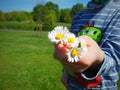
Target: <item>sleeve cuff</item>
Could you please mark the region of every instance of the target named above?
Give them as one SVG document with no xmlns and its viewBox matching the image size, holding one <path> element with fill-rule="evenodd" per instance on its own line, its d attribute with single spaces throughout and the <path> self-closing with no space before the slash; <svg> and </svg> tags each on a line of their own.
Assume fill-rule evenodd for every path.
<svg viewBox="0 0 120 90">
<path fill-rule="evenodd" d="M 103 61 L 102 64 L 100 67 L 97 71 L 91 70 L 90 71 L 88 70 L 81 73 L 81 75 L 84 79 L 86 79 L 86 80 L 92 80 L 95 79 L 96 77 L 110 72 L 113 67 L 114 63 L 113 60 L 111 57 L 106 51 L 104 55 L 105 57 Z M 91 75 L 92 73 L 93 75 Z M 95 74 L 94 73 L 95 73 Z M 90 75 L 91 75 L 91 76 Z"/>
</svg>

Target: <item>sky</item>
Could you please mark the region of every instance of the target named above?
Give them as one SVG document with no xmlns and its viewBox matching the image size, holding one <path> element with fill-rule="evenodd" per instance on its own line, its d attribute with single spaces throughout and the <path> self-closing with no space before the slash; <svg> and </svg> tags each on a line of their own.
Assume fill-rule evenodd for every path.
<svg viewBox="0 0 120 90">
<path fill-rule="evenodd" d="M 87 5 L 88 1 L 91 1 L 89 0 L 0 0 L 0 10 L 4 12 L 17 11 L 28 11 L 28 12 L 32 11 L 34 7 L 38 4 L 44 4 L 49 1 L 50 1 L 58 5 L 60 9 L 63 8 L 70 8 L 77 3 L 82 3 L 85 7 Z"/>
</svg>

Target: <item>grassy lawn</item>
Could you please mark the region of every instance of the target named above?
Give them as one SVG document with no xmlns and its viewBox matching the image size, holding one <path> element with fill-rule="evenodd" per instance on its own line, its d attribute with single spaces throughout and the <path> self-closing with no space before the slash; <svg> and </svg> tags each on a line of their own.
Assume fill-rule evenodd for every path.
<svg viewBox="0 0 120 90">
<path fill-rule="evenodd" d="M 62 67 L 60 63 L 54 59 L 52 55 L 53 51 L 53 46 L 49 41 L 47 37 L 47 32 L 43 32 L 41 37 L 36 35 L 36 32 L 34 31 L 0 31 L 0 90 L 66 90 L 60 82 L 61 72 Z M 117 86 L 120 86 L 120 81 L 119 79 L 119 85 Z"/>
<path fill-rule="evenodd" d="M 61 72 L 62 67 L 60 63 L 54 59 L 52 55 L 53 51 L 53 46 L 49 41 L 47 38 L 47 32 L 43 32 L 42 35 L 42 37 L 38 37 L 34 31 L 27 32 L 21 31 L 0 31 L 0 90 L 65 90 L 63 86 L 60 82 Z"/>
</svg>

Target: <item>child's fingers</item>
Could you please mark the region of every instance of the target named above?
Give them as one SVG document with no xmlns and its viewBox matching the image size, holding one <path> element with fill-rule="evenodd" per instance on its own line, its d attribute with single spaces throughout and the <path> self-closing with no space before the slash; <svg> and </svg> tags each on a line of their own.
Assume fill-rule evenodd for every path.
<svg viewBox="0 0 120 90">
<path fill-rule="evenodd" d="M 69 45 L 64 41 L 59 41 L 58 43 L 54 44 L 55 47 L 59 49 L 65 47 L 63 48 L 70 49 L 71 47 L 71 45 Z"/>
</svg>

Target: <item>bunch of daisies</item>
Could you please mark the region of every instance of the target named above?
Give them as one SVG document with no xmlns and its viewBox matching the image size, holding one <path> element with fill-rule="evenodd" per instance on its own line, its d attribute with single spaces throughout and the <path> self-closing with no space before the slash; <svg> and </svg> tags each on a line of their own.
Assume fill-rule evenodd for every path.
<svg viewBox="0 0 120 90">
<path fill-rule="evenodd" d="M 84 39 L 79 42 L 78 43 L 78 39 L 73 33 L 69 32 L 70 31 L 66 28 L 68 27 L 58 26 L 56 27 L 52 30 L 53 31 L 48 32 L 48 38 L 49 38 L 51 42 L 56 44 L 61 41 L 61 43 L 64 42 L 68 45 L 72 46 L 71 47 L 68 51 L 67 53 L 68 59 L 69 62 L 73 63 L 74 62 L 78 62 L 80 60 L 82 53 L 86 52 L 87 50 L 86 43 Z"/>
</svg>

